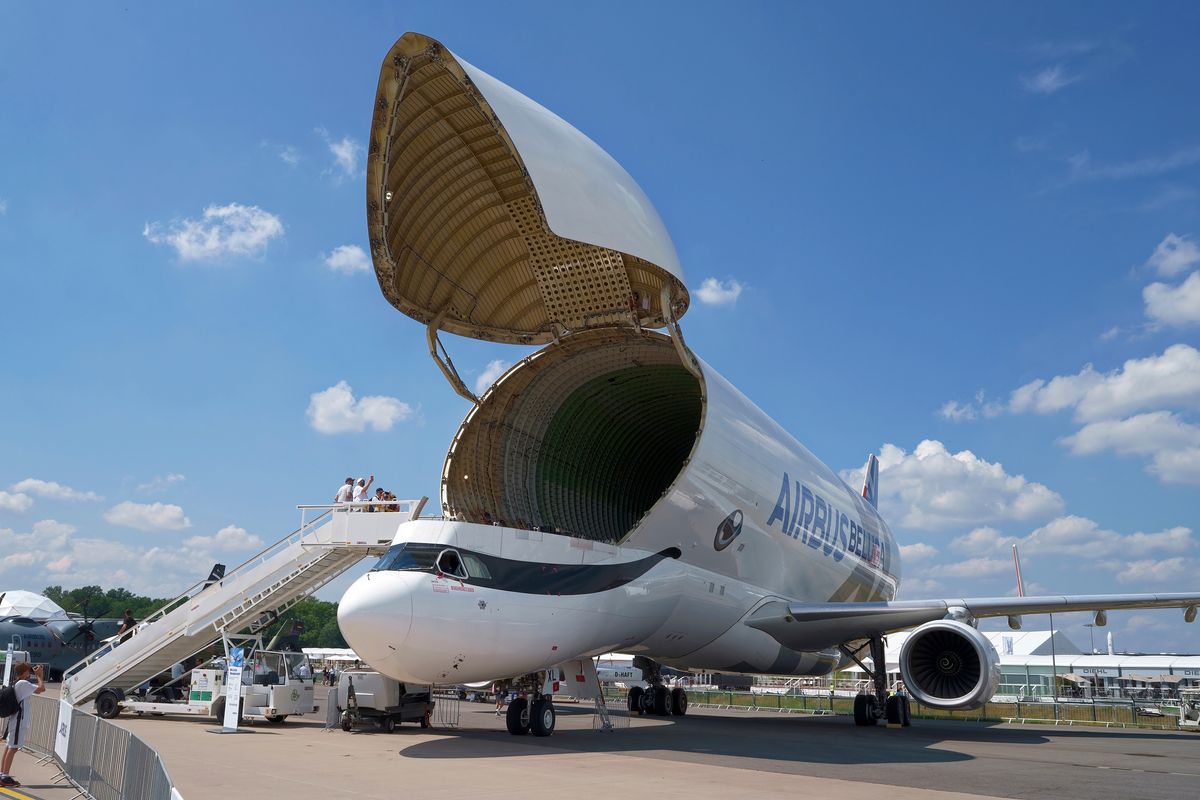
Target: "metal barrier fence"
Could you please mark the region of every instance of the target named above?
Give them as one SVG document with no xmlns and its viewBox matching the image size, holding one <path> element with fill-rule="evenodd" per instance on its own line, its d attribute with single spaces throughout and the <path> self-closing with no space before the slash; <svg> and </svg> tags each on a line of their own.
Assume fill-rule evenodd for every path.
<svg viewBox="0 0 1200 800">
<path fill-rule="evenodd" d="M 95 800 L 181 800 L 157 752 L 127 730 L 79 709 L 71 709 L 67 737 L 65 762 L 56 752 L 56 740 L 60 727 L 60 703 L 50 698 L 32 696 L 26 700 L 26 709 L 30 715 L 30 726 L 25 749 L 47 763 L 54 763 L 61 775 L 86 796 Z"/>
<path fill-rule="evenodd" d="M 958 719 L 976 721 L 1019 721 L 1056 724 L 1089 724 L 1125 727 L 1149 727 L 1172 730 L 1177 729 L 1178 709 L 1167 705 L 1154 714 L 1142 705 L 1128 701 L 1058 702 L 989 702 L 980 708 L 967 711 L 949 711 L 927 707 L 913 700 L 911 706 L 912 717 Z M 763 694 L 741 691 L 707 691 L 691 689 L 688 694 L 691 705 L 742 709 L 782 713 L 817 714 L 853 714 L 853 697 L 831 694 Z M 624 690 L 605 689 L 610 707 L 626 696 Z"/>
</svg>

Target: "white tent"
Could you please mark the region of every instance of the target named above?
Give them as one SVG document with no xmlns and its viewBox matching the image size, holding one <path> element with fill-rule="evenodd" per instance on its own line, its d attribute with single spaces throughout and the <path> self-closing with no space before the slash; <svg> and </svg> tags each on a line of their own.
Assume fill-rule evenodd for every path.
<svg viewBox="0 0 1200 800">
<path fill-rule="evenodd" d="M 69 617 L 64 609 L 46 597 L 25 590 L 14 590 L 0 593 L 0 618 L 12 616 L 20 616 L 35 619 L 65 619 Z"/>
</svg>

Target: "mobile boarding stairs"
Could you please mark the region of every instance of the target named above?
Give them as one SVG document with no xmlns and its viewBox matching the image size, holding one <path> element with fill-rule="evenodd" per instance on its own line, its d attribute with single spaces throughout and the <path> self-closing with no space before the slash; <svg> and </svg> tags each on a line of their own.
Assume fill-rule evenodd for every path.
<svg viewBox="0 0 1200 800">
<path fill-rule="evenodd" d="M 64 672 L 62 697 L 77 707 L 93 699 L 103 689 L 111 687 L 129 691 L 222 639 L 223 634 L 235 634 L 247 629 L 254 634 L 277 619 L 288 608 L 368 557 L 384 555 L 401 523 L 418 518 L 428 498 L 388 502 L 396 511 L 360 513 L 375 503 L 349 503 L 336 506 L 301 506 L 301 527 L 226 574 L 220 582 L 201 581 L 118 639 L 113 639 Z M 304 521 L 310 509 L 318 512 L 314 520 Z"/>
</svg>

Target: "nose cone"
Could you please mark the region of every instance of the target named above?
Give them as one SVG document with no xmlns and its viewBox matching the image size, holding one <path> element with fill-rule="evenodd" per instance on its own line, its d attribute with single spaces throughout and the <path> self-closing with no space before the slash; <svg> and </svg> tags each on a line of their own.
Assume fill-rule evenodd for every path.
<svg viewBox="0 0 1200 800">
<path fill-rule="evenodd" d="M 413 611 L 411 593 L 401 574 L 385 572 L 372 572 L 358 579 L 346 592 L 339 603 L 337 615 L 339 627 L 348 644 L 367 663 L 384 672 L 383 665 L 399 653 L 411 627 Z"/>
</svg>

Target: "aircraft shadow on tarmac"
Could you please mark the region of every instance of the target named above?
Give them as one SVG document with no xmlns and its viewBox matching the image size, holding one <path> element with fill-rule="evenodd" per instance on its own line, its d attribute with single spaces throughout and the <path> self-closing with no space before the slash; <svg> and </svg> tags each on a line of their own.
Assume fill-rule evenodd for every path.
<svg viewBox="0 0 1200 800">
<path fill-rule="evenodd" d="M 1196 739 L 1187 735 L 1166 732 L 1085 730 L 1062 727 L 1051 732 L 975 722 L 915 720 L 912 728 L 901 730 L 882 727 L 854 727 L 847 717 L 697 715 L 666 720 L 651 718 L 661 724 L 618 729 L 610 733 L 561 726 L 570 719 L 591 715 L 591 711 L 573 710 L 560 711 L 560 728 L 551 738 L 513 737 L 503 730 L 480 730 L 464 715 L 464 728 L 441 732 L 445 736 L 400 748 L 405 757 L 434 759 L 520 756 L 586 752 L 647 755 L 652 751 L 668 760 L 695 761 L 714 758 L 741 758 L 782 762 L 856 765 L 873 764 L 930 764 L 975 760 L 973 754 L 955 751 L 954 744 L 979 742 L 994 745 L 1039 745 L 1054 739 L 1111 738 L 1124 733 L 1145 746 L 1165 740 Z"/>
</svg>

